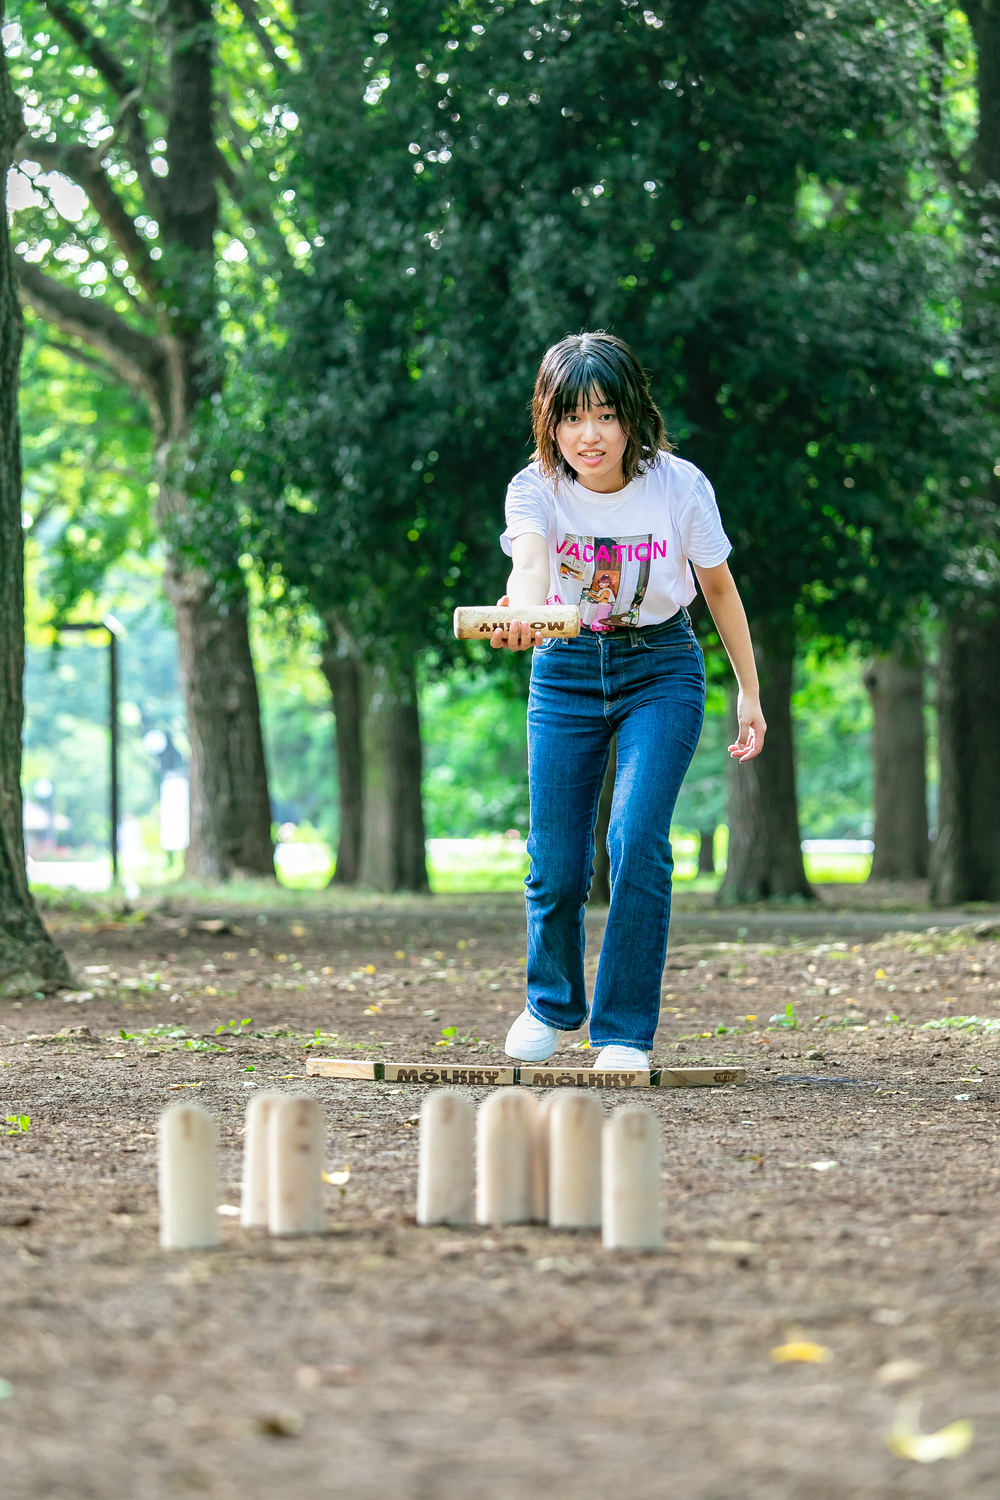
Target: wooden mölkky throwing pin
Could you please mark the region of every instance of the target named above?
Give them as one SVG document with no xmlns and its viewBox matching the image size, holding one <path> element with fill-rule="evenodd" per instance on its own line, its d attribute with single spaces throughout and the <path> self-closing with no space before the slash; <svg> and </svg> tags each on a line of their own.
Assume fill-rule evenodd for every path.
<svg viewBox="0 0 1000 1500">
<path fill-rule="evenodd" d="M 595 1228 L 601 1224 L 601 1167 L 603 1110 L 594 1095 L 568 1090 L 553 1097 L 549 1114 L 549 1222 L 555 1228 Z"/>
<path fill-rule="evenodd" d="M 662 1218 L 659 1204 L 660 1186 L 660 1131 L 658 1117 L 639 1107 L 628 1107 L 621 1110 L 604 1124 L 602 1140 L 602 1240 L 605 1248 L 642 1250 L 660 1248 L 663 1239 Z"/>
<path fill-rule="evenodd" d="M 271 1109 L 283 1096 L 275 1091 L 256 1094 L 251 1100 L 245 1114 L 242 1181 L 241 1222 L 244 1227 L 266 1227 L 268 1222 L 268 1127 Z"/>
<path fill-rule="evenodd" d="M 289 1094 L 274 1102 L 269 1113 L 268 1136 L 268 1228 L 271 1234 L 281 1236 L 318 1234 L 325 1231 L 325 1214 L 323 1196 L 323 1164 L 325 1133 L 323 1113 L 319 1103 L 305 1096 Z"/>
<path fill-rule="evenodd" d="M 526 1092 L 503 1089 L 488 1098 L 478 1111 L 476 1137 L 476 1221 L 481 1224 L 526 1223 L 533 1218 L 533 1168 L 536 1103 L 534 1097 Z"/>
<path fill-rule="evenodd" d="M 550 1107 L 554 1097 L 550 1094 L 536 1100 L 536 1106 L 533 1137 L 532 1176 L 532 1222 L 547 1223 L 549 1216 L 550 1143 L 549 1127 Z"/>
<path fill-rule="evenodd" d="M 462 1225 L 472 1223 L 474 1192 L 474 1110 L 469 1100 L 456 1091 L 444 1089 L 431 1093 L 423 1102 L 421 1111 L 418 1166 L 417 1207 L 417 1223 L 424 1226 L 440 1224 Z"/>
<path fill-rule="evenodd" d="M 488 640 L 496 628 L 506 629 L 514 619 L 547 637 L 574 638 L 579 635 L 581 623 L 578 606 L 549 605 L 514 608 L 507 606 L 477 607 L 461 607 L 454 609 L 453 628 L 456 639 L 464 640 Z"/>
<path fill-rule="evenodd" d="M 216 1125 L 206 1111 L 198 1105 L 184 1103 L 169 1108 L 160 1116 L 158 1145 L 160 1232 L 160 1244 L 163 1249 L 207 1248 L 220 1243 L 216 1193 Z"/>
</svg>

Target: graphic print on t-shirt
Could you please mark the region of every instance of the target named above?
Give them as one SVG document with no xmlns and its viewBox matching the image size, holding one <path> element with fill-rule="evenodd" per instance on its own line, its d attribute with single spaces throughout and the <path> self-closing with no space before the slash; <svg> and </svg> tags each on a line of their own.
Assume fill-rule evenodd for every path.
<svg viewBox="0 0 1000 1500">
<path fill-rule="evenodd" d="M 579 605 L 582 623 L 594 631 L 603 632 L 621 626 L 637 625 L 649 578 L 653 540 L 651 534 L 611 538 L 567 534 L 558 545 L 560 579 L 564 580 L 559 602 Z"/>
</svg>

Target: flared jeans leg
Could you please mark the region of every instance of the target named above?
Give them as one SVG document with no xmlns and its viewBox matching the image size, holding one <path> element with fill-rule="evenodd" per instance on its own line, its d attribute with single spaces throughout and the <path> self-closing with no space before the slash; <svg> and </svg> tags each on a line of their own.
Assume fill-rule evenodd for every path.
<svg viewBox="0 0 1000 1500">
<path fill-rule="evenodd" d="M 670 822 L 678 793 L 698 741 L 704 710 L 704 670 L 701 652 L 684 616 L 662 626 L 553 643 L 535 651 L 528 715 L 529 773 L 531 804 L 530 871 L 526 886 L 528 929 L 527 1007 L 537 1018 L 561 1030 L 579 1029 L 588 1017 L 584 972 L 584 914 L 592 874 L 596 817 L 612 734 L 617 733 L 617 771 L 608 839 L 611 868 L 611 897 L 590 1021 L 591 1044 L 618 1043 L 650 1051 L 658 1020 L 661 982 L 669 926 L 672 861 Z"/>
</svg>

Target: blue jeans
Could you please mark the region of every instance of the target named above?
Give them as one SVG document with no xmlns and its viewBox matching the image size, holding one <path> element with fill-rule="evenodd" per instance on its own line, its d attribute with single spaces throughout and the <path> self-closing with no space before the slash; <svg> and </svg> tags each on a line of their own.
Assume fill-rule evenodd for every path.
<svg viewBox="0 0 1000 1500">
<path fill-rule="evenodd" d="M 704 661 L 685 610 L 663 624 L 598 634 L 585 631 L 570 641 L 551 639 L 534 649 L 528 711 L 528 746 L 531 817 L 528 850 L 531 862 L 526 887 L 528 941 L 527 1005 L 534 1017 L 565 1032 L 583 1026 L 588 1016 L 584 974 L 585 914 L 595 850 L 595 827 L 612 735 L 617 734 L 617 770 L 608 837 L 611 895 L 590 1020 L 592 1045 L 623 1044 L 650 1051 L 657 1025 L 669 922 L 673 862 L 669 833 L 675 801 L 700 737 L 705 701 Z"/>
</svg>

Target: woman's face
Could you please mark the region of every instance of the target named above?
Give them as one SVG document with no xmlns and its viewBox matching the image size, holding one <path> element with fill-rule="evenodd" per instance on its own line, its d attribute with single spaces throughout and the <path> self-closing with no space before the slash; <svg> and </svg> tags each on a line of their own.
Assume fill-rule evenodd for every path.
<svg viewBox="0 0 1000 1500">
<path fill-rule="evenodd" d="M 580 483 L 589 489 L 602 493 L 610 493 L 623 488 L 622 461 L 628 437 L 620 423 L 613 407 L 603 404 L 602 392 L 593 392 L 593 402 L 587 406 L 579 405 L 573 412 L 566 412 L 556 427 L 556 440 L 562 456 L 575 472 Z"/>
</svg>

